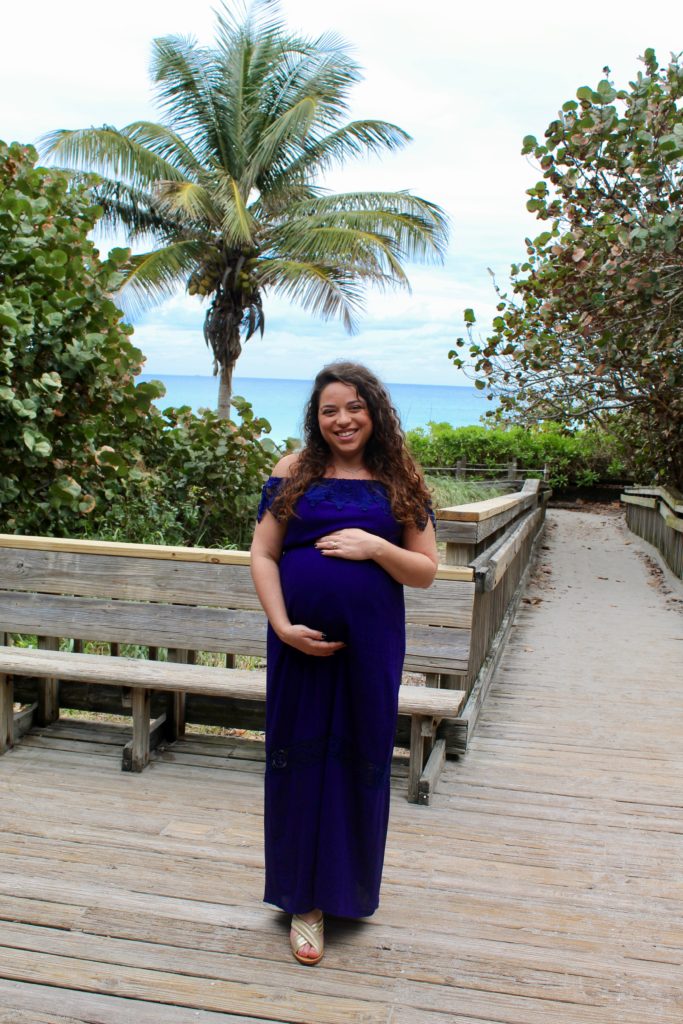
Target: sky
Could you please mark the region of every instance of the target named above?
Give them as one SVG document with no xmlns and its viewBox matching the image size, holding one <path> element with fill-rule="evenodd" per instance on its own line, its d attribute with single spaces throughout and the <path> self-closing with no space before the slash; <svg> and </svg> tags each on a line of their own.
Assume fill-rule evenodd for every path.
<svg viewBox="0 0 683 1024">
<path fill-rule="evenodd" d="M 542 177 L 533 162 L 519 153 L 524 135 L 541 135 L 561 106 L 581 85 L 597 85 L 607 65 L 619 87 L 636 77 L 642 52 L 652 46 L 662 62 L 683 48 L 683 6 L 679 0 L 601 4 L 588 0 L 551 4 L 532 0 L 469 2 L 458 0 L 347 0 L 333 4 L 318 0 L 282 0 L 280 6 L 289 27 L 311 36 L 333 29 L 347 40 L 366 77 L 353 91 L 350 117 L 372 117 L 396 123 L 409 132 L 414 140 L 403 152 L 351 163 L 326 177 L 325 186 L 335 190 L 407 189 L 442 206 L 450 220 L 450 245 L 443 266 L 408 264 L 411 292 L 369 293 L 358 333 L 349 337 L 338 322 L 322 321 L 273 295 L 265 296 L 266 336 L 249 340 L 238 363 L 237 376 L 308 379 L 325 362 L 342 357 L 364 361 L 390 383 L 468 384 L 448 360 L 448 352 L 463 333 L 463 309 L 473 307 L 484 334 L 497 302 L 490 270 L 504 290 L 512 263 L 524 256 L 524 239 L 542 230 L 525 207 L 525 190 Z M 34 143 L 49 130 L 160 119 L 147 74 L 152 38 L 188 34 L 207 44 L 212 39 L 216 2 L 168 0 L 117 0 L 115 6 L 77 0 L 60 5 L 51 0 L 28 0 L 3 10 L 3 57 L 0 66 L 0 139 Z M 211 358 L 201 335 L 205 305 L 182 292 L 135 322 L 135 342 L 147 356 L 146 371 L 157 374 L 211 374 Z M 114 242 L 98 240 L 103 253 Z"/>
</svg>

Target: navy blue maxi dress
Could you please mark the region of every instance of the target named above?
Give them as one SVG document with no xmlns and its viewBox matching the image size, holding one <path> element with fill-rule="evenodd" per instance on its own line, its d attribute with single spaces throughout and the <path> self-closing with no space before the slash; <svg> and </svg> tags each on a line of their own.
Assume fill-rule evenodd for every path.
<svg viewBox="0 0 683 1024">
<path fill-rule="evenodd" d="M 332 478 L 313 483 L 298 502 L 286 530 L 279 574 L 290 622 L 321 630 L 329 640 L 341 640 L 348 646 L 329 657 L 309 656 L 281 642 L 269 625 L 267 655 L 265 818 L 266 901 L 290 913 L 304 913 L 316 907 L 335 916 L 366 917 L 377 909 L 388 822 L 390 770 L 396 724 L 398 696 L 405 650 L 404 588 L 372 560 L 355 561 L 324 555 L 314 547 L 315 540 L 333 531 L 356 526 L 399 544 L 403 528 L 393 517 L 385 487 L 376 481 Z M 269 509 L 281 486 L 281 478 L 271 478 L 264 487 L 258 520 Z"/>
</svg>

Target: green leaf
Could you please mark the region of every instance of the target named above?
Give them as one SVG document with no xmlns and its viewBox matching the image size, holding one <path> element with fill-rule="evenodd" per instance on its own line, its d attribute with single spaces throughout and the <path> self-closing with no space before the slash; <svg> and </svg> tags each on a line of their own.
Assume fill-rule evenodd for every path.
<svg viewBox="0 0 683 1024">
<path fill-rule="evenodd" d="M 474 324 L 476 321 L 476 317 L 474 312 L 472 308 L 466 308 L 464 311 L 464 319 L 465 323 L 470 324 Z"/>
<path fill-rule="evenodd" d="M 15 314 L 15 312 L 12 307 L 8 302 L 3 302 L 0 306 L 0 326 L 6 326 L 11 328 L 16 331 L 20 329 L 21 325 Z"/>
</svg>

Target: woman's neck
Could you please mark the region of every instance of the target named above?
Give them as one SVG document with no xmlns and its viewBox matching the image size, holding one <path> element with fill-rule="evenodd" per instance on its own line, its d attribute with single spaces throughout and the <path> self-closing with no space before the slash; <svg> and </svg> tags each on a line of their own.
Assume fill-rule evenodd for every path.
<svg viewBox="0 0 683 1024">
<path fill-rule="evenodd" d="M 325 476 L 329 478 L 352 479 L 372 479 L 372 475 L 361 460 L 346 462 L 338 460 L 331 460 L 326 469 Z"/>
</svg>

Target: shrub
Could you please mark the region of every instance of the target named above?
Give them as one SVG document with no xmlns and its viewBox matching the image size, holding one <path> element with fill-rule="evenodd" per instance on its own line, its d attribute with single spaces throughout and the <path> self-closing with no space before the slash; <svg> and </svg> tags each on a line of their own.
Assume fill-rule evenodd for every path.
<svg viewBox="0 0 683 1024">
<path fill-rule="evenodd" d="M 585 430 L 568 433 L 559 424 L 547 423 L 534 431 L 520 427 L 498 428 L 482 426 L 454 428 L 449 423 L 432 423 L 428 427 L 411 430 L 407 436 L 409 445 L 415 457 L 423 467 L 453 467 L 463 458 L 468 464 L 489 467 L 491 476 L 493 468 L 515 459 L 520 469 L 535 471 L 531 475 L 540 476 L 543 469 L 547 465 L 549 483 L 554 487 L 565 487 L 569 485 L 588 486 L 597 482 L 624 478 L 625 470 L 618 438 L 603 431 Z M 480 475 L 487 476 L 485 468 Z"/>
</svg>

